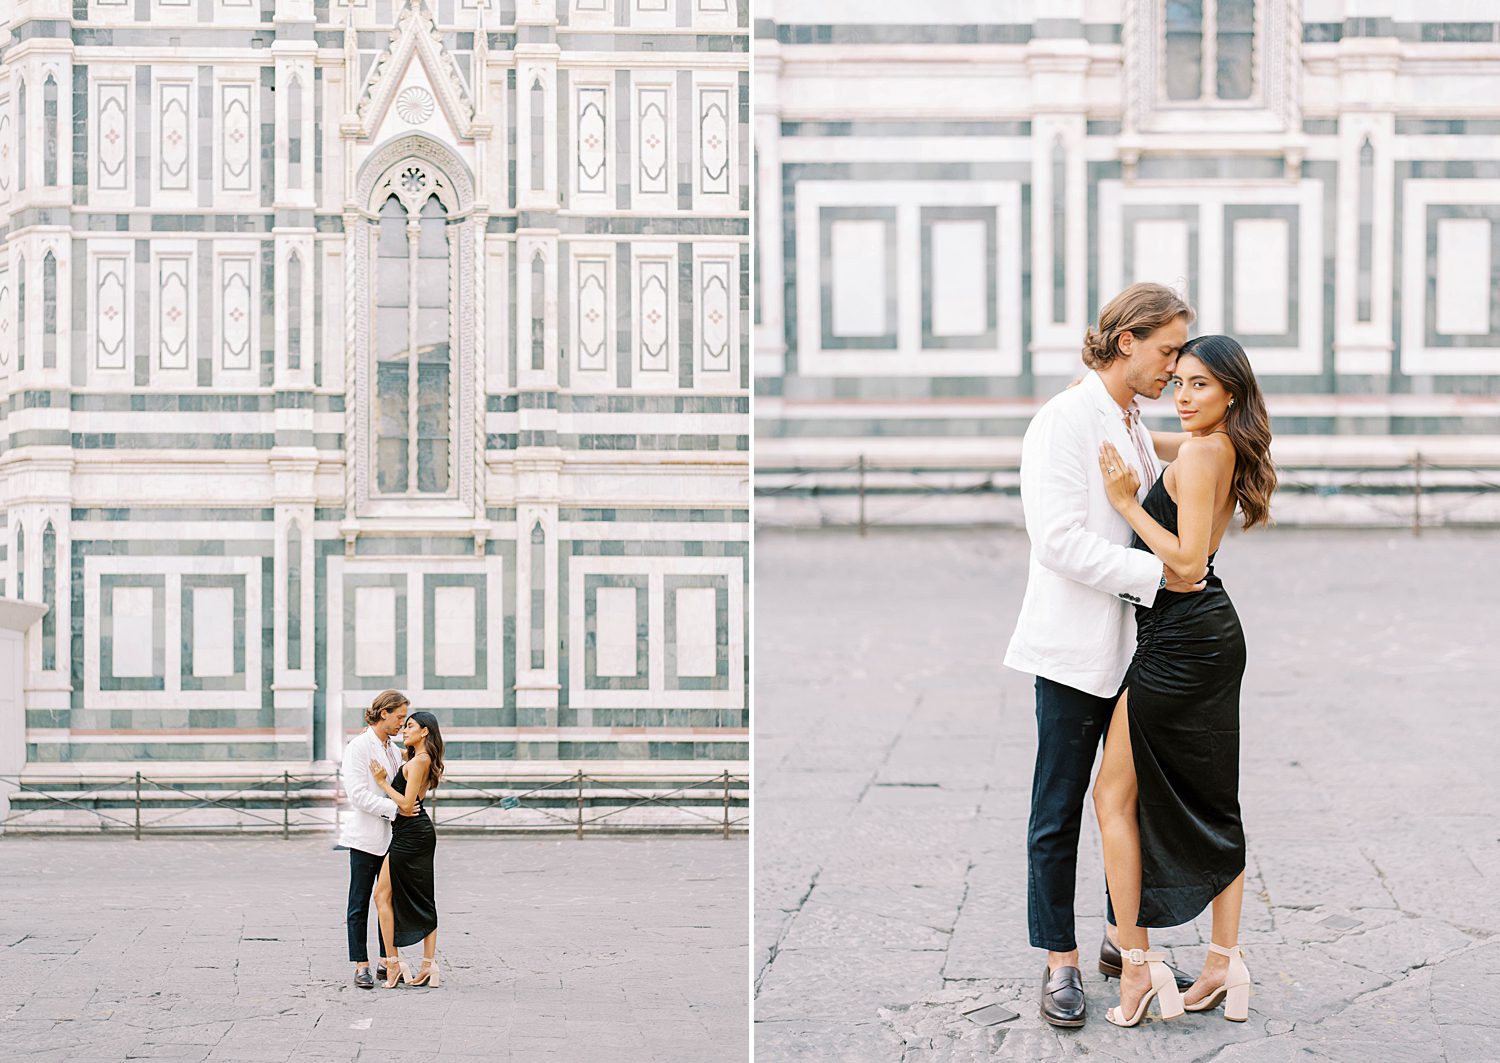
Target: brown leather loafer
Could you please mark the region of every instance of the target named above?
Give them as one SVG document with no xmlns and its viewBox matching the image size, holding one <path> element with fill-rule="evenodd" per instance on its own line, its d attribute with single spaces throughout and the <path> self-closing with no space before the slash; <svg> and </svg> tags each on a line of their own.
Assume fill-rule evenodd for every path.
<svg viewBox="0 0 1500 1063">
<path fill-rule="evenodd" d="M 1121 978 L 1122 957 L 1118 946 L 1110 942 L 1106 934 L 1101 943 L 1098 964 L 1098 971 L 1108 978 Z M 1191 987 L 1196 979 L 1168 964 L 1180 993 Z"/>
<path fill-rule="evenodd" d="M 1044 978 L 1040 1001 L 1040 1013 L 1042 1018 L 1051 1025 L 1061 1027 L 1080 1027 L 1084 1025 L 1086 1014 L 1086 1001 L 1080 969 L 1073 966 L 1063 966 L 1054 971 L 1044 967 Z"/>
</svg>

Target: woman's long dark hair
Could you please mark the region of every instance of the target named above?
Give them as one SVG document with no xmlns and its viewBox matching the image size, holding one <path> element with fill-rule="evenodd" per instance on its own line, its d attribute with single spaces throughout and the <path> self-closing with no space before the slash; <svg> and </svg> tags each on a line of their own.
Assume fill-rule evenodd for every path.
<svg viewBox="0 0 1500 1063">
<path fill-rule="evenodd" d="M 1241 345 L 1228 335 L 1208 335 L 1192 339 L 1182 347 L 1179 357 L 1191 355 L 1199 359 L 1233 399 L 1223 422 L 1237 455 L 1232 487 L 1242 512 L 1244 529 L 1269 522 L 1271 496 L 1277 485 L 1277 474 L 1270 456 L 1271 430 L 1264 399 L 1247 355 Z"/>
<path fill-rule="evenodd" d="M 424 740 L 426 750 L 431 758 L 428 780 L 428 791 L 438 788 L 444 769 L 443 757 L 444 745 L 436 717 L 430 712 L 419 710 L 408 715 L 408 721 L 414 721 L 428 732 Z M 408 745 L 405 749 L 404 760 L 410 760 L 414 753 L 414 749 Z"/>
</svg>

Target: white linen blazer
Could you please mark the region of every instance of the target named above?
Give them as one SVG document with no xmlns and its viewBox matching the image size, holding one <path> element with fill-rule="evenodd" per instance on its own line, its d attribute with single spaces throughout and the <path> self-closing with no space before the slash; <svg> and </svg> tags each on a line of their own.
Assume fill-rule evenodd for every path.
<svg viewBox="0 0 1500 1063">
<path fill-rule="evenodd" d="M 1106 438 L 1139 474 L 1142 497 L 1160 473 L 1153 453 L 1151 470 L 1143 470 L 1123 420 L 1124 414 L 1096 372 L 1089 372 L 1080 384 L 1048 400 L 1032 419 L 1023 439 L 1020 475 L 1023 510 L 1031 546 L 1027 585 L 1016 627 L 1004 659 L 1005 665 L 1102 697 L 1112 697 L 1121 686 L 1136 645 L 1135 605 L 1152 605 L 1163 573 L 1162 562 L 1149 552 L 1129 548 L 1133 529 L 1110 503 L 1098 465 L 1098 449 Z"/>
<path fill-rule="evenodd" d="M 340 842 L 344 846 L 382 857 L 388 851 L 392 836 L 392 823 L 398 812 L 395 802 L 376 786 L 369 761 L 377 759 L 386 764 L 389 779 L 393 779 L 401 764 L 400 746 L 393 739 L 383 744 L 368 726 L 346 744 L 343 755 L 341 777 L 350 807 L 342 816 Z"/>
</svg>

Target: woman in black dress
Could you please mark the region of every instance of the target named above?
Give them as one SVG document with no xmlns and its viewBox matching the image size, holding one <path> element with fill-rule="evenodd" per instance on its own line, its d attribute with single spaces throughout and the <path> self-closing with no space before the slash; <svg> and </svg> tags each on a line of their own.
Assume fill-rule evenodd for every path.
<svg viewBox="0 0 1500 1063">
<path fill-rule="evenodd" d="M 1176 407 L 1185 433 L 1153 436 L 1159 455 L 1171 463 L 1141 502 L 1135 473 L 1106 441 L 1099 460 L 1112 502 L 1136 532 L 1132 546 L 1152 552 L 1186 581 L 1207 584 L 1198 593 L 1159 592 L 1151 608 L 1137 607 L 1138 646 L 1109 727 L 1093 796 L 1103 838 L 1106 876 L 1118 924 L 1122 954 L 1121 1003 L 1105 1017 L 1117 1025 L 1135 1026 L 1154 996 L 1163 1018 L 1225 1004 L 1226 1019 L 1245 1020 L 1251 982 L 1237 945 L 1246 853 L 1238 799 L 1239 693 L 1247 653 L 1239 619 L 1211 563 L 1238 506 L 1246 529 L 1266 522 L 1277 477 L 1269 456 L 1270 424 L 1259 387 L 1243 348 L 1228 336 L 1192 339 L 1181 350 L 1174 378 Z M 1202 973 L 1192 987 L 1180 996 L 1162 952 L 1150 952 L 1146 927 L 1172 927 L 1189 921 L 1212 904 L 1212 940 Z"/>
<path fill-rule="evenodd" d="M 421 968 L 414 976 L 397 954 L 386 958 L 387 988 L 394 988 L 403 980 L 409 985 L 439 987 L 441 975 L 435 958 L 437 919 L 434 890 L 433 860 L 436 840 L 434 827 L 420 799 L 439 784 L 443 771 L 443 742 L 436 718 L 430 712 L 420 711 L 409 714 L 400 735 L 405 748 L 405 760 L 395 780 L 389 780 L 378 761 L 370 761 L 376 782 L 397 804 L 399 812 L 393 824 L 391 845 L 376 886 L 374 897 L 383 938 L 397 948 L 422 942 L 424 958 Z"/>
</svg>

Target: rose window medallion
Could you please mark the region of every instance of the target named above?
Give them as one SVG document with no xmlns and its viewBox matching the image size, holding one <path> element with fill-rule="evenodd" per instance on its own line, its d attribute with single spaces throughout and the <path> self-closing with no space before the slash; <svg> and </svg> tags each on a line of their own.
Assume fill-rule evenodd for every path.
<svg viewBox="0 0 1500 1063">
<path fill-rule="evenodd" d="M 414 125 L 423 123 L 433 115 L 435 107 L 434 99 L 427 90 L 418 86 L 410 86 L 399 94 L 396 103 L 397 111 L 402 120 Z"/>
</svg>

